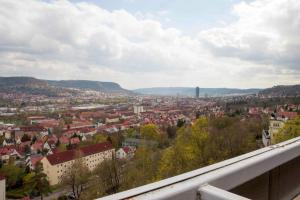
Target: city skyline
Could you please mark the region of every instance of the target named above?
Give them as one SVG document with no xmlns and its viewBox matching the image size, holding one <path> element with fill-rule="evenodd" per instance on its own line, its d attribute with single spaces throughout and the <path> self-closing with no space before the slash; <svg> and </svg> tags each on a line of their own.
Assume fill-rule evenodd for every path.
<svg viewBox="0 0 300 200">
<path fill-rule="evenodd" d="M 211 88 L 221 87 L 236 88 L 265 88 L 277 85 L 284 85 L 297 84 L 300 77 L 299 57 L 300 43 L 300 3 L 295 0 L 266 0 L 244 1 L 233 0 L 223 1 L 190 1 L 188 5 L 182 1 L 170 1 L 164 0 L 151 3 L 143 0 L 123 0 L 105 1 L 99 0 L 77 1 L 7 1 L 0 1 L 0 76 L 30 76 L 42 79 L 57 80 L 92 80 L 117 82 L 124 88 L 131 89 L 153 87 L 193 87 L 197 86 Z"/>
</svg>

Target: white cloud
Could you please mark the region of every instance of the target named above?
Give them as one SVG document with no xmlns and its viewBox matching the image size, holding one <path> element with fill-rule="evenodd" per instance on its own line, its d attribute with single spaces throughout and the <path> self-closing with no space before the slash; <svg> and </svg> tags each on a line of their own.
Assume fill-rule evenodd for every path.
<svg viewBox="0 0 300 200">
<path fill-rule="evenodd" d="M 300 67 L 299 65 L 300 61 L 300 1 L 296 0 L 258 0 L 250 3 L 243 2 L 234 6 L 233 13 L 238 17 L 238 21 L 223 28 L 216 28 L 204 31 L 200 33 L 200 37 L 204 44 L 217 56 L 232 57 L 238 58 L 256 63 L 269 64 L 279 68 L 288 67 L 296 71 L 295 73 L 299 73 Z"/>
<path fill-rule="evenodd" d="M 199 85 L 205 87 L 223 86 L 232 87 L 259 87 L 270 86 L 274 84 L 293 83 L 299 78 L 298 65 L 299 61 L 300 7 L 298 1 L 286 0 L 258 0 L 252 3 L 240 3 L 235 6 L 233 12 L 238 18 L 237 22 L 201 32 L 198 37 L 185 36 L 179 29 L 162 27 L 158 19 L 141 14 L 131 14 L 124 10 L 116 10 L 111 12 L 92 4 L 86 3 L 72 3 L 68 1 L 56 1 L 46 2 L 30 0 L 0 0 L 0 75 L 29 75 L 41 78 L 56 79 L 88 79 L 118 82 L 125 87 L 133 88 L 155 86 L 194 86 Z M 158 11 L 158 15 L 165 17 L 169 11 Z"/>
</svg>

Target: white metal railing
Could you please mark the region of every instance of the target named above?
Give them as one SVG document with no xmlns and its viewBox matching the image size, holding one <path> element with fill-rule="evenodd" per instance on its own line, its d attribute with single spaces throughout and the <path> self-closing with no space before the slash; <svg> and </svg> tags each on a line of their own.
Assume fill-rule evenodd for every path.
<svg viewBox="0 0 300 200">
<path fill-rule="evenodd" d="M 176 176 L 153 183 L 115 194 L 98 199 L 99 200 L 110 200 L 125 199 L 146 200 L 153 199 L 157 200 L 162 199 L 170 199 L 175 200 L 183 199 L 187 200 L 192 199 L 192 200 L 197 199 L 197 195 L 204 191 L 206 195 L 217 189 L 225 191 L 232 189 L 272 169 L 298 157 L 300 154 L 300 137 L 299 137 L 274 145 L 270 146 L 236 157 L 202 168 Z M 203 186 L 208 184 L 211 186 L 203 190 Z"/>
<path fill-rule="evenodd" d="M 201 186 L 200 187 L 197 194 L 198 195 L 198 199 L 205 200 L 212 200 L 210 199 L 217 200 L 250 200 L 250 199 L 237 195 L 222 189 L 206 184 Z"/>
</svg>

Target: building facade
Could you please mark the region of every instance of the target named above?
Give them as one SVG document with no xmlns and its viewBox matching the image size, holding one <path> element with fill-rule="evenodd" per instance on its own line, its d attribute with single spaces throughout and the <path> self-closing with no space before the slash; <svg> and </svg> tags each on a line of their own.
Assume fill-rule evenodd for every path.
<svg viewBox="0 0 300 200">
<path fill-rule="evenodd" d="M 136 106 L 133 106 L 134 114 L 139 114 L 143 112 L 144 112 L 144 110 L 143 106 L 138 105 L 134 105 Z"/>
<path fill-rule="evenodd" d="M 196 87 L 196 98 L 199 98 L 200 94 L 200 88 L 198 87 Z"/>
<path fill-rule="evenodd" d="M 109 142 L 104 142 L 106 143 L 101 143 L 84 147 L 77 150 L 70 150 L 62 152 L 52 154 L 45 157 L 41 160 L 44 169 L 44 173 L 47 174 L 50 184 L 51 185 L 55 185 L 61 182 L 63 176 L 72 166 L 76 159 L 78 159 L 78 155 L 81 155 L 80 159 L 83 159 L 84 164 L 87 166 L 90 171 L 94 170 L 96 166 L 106 159 L 111 159 L 115 152 L 115 150 Z"/>
</svg>

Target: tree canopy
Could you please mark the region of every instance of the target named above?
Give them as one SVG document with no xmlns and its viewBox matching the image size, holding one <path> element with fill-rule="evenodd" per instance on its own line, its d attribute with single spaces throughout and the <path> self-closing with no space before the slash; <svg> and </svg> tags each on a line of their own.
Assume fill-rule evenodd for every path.
<svg viewBox="0 0 300 200">
<path fill-rule="evenodd" d="M 294 119 L 287 121 L 281 130 L 273 136 L 274 138 L 273 142 L 274 144 L 288 140 L 296 137 L 300 136 L 300 116 L 299 116 Z"/>
</svg>

